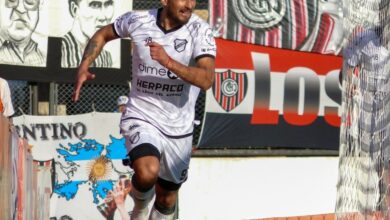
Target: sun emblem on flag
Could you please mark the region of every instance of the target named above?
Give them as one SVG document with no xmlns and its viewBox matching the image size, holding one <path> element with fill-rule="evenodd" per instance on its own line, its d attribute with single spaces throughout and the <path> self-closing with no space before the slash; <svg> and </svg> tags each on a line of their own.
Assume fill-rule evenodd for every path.
<svg viewBox="0 0 390 220">
<path fill-rule="evenodd" d="M 100 156 L 100 157 L 90 162 L 89 163 L 87 167 L 88 176 L 90 181 L 95 182 L 99 180 L 106 180 L 110 175 L 112 171 L 112 169 L 110 165 L 110 161 L 107 157 L 103 156 Z"/>
</svg>

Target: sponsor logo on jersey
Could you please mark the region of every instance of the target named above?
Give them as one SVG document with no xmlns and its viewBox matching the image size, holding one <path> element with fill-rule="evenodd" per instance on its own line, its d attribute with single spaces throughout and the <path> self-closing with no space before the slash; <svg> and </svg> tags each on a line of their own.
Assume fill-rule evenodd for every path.
<svg viewBox="0 0 390 220">
<path fill-rule="evenodd" d="M 146 39 L 144 40 L 146 44 L 151 43 L 152 43 L 153 39 L 152 41 L 152 37 L 146 37 L 148 38 L 144 38 Z"/>
<path fill-rule="evenodd" d="M 239 105 L 244 99 L 247 92 L 248 85 L 248 81 L 246 73 L 239 73 L 235 72 L 228 70 L 224 72 L 216 72 L 214 84 L 212 89 L 214 97 L 221 107 L 227 112 L 231 111 Z"/>
<path fill-rule="evenodd" d="M 201 51 L 204 52 L 216 51 L 216 48 L 214 47 L 212 48 L 202 48 Z"/>
<path fill-rule="evenodd" d="M 153 66 L 149 66 L 143 63 L 141 63 L 138 65 L 138 69 L 143 73 L 144 73 L 152 75 L 159 76 L 163 77 L 166 76 L 171 79 L 176 79 L 178 78 L 174 73 L 169 70 L 168 70 L 165 68 L 158 68 Z"/>
<path fill-rule="evenodd" d="M 156 91 L 161 92 L 182 92 L 184 88 L 184 85 L 182 84 L 168 84 L 152 82 L 137 79 L 137 84 L 136 84 L 138 88 L 142 88 L 144 89 Z"/>
<path fill-rule="evenodd" d="M 177 52 L 183 52 L 185 49 L 188 42 L 186 39 L 175 39 L 174 42 L 174 47 Z"/>
</svg>

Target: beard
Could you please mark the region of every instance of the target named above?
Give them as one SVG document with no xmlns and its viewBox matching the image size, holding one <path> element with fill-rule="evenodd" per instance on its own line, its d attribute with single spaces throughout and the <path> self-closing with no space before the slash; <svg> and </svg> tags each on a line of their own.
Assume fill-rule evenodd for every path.
<svg viewBox="0 0 390 220">
<path fill-rule="evenodd" d="M 187 19 L 180 19 L 171 8 L 168 7 L 167 10 L 167 17 L 178 25 L 182 25 L 186 24 L 189 20 L 189 18 Z"/>
</svg>

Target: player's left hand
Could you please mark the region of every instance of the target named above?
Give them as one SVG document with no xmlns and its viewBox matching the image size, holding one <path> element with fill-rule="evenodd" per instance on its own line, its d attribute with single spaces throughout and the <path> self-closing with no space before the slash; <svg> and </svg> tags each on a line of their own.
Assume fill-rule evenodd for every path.
<svg viewBox="0 0 390 220">
<path fill-rule="evenodd" d="M 169 62 L 170 59 L 168 55 L 162 45 L 159 44 L 155 42 L 151 42 L 151 43 L 146 44 L 146 46 L 149 46 L 150 50 L 150 54 L 152 59 L 158 61 L 161 65 L 166 66 Z"/>
</svg>

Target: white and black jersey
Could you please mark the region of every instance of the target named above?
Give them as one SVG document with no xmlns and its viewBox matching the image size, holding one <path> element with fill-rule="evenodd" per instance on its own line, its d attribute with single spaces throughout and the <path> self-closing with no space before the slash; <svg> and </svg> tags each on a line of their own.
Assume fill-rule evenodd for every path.
<svg viewBox="0 0 390 220">
<path fill-rule="evenodd" d="M 133 50 L 132 63 L 132 84 L 130 94 L 130 100 L 127 105 L 126 113 L 122 117 L 122 121 L 133 118 L 139 119 L 147 122 L 155 126 L 164 134 L 170 136 L 177 137 L 190 135 L 193 130 L 193 122 L 195 114 L 195 105 L 200 89 L 180 79 L 172 72 L 151 58 L 150 53 L 150 49 L 146 44 L 150 42 L 155 42 L 163 46 L 165 50 L 171 58 L 187 66 L 191 61 L 206 56 L 216 57 L 216 46 L 212 31 L 208 24 L 196 15 L 194 13 L 187 23 L 174 29 L 167 31 L 160 25 L 159 19 L 159 15 L 162 9 L 155 9 L 148 11 L 128 12 L 117 19 L 114 23 L 115 32 L 122 38 L 128 37 L 132 39 Z"/>
</svg>

